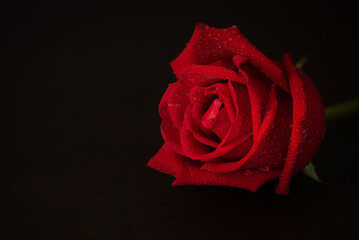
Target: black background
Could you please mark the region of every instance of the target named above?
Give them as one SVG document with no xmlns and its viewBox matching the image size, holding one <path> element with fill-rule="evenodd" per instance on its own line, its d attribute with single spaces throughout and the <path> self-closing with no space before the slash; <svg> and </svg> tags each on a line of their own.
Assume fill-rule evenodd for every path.
<svg viewBox="0 0 359 240">
<path fill-rule="evenodd" d="M 279 196 L 274 194 L 275 181 L 266 184 L 255 194 L 245 190 L 226 187 L 196 186 L 170 187 L 173 177 L 152 170 L 145 165 L 162 144 L 158 103 L 169 83 L 176 80 L 168 64 L 184 49 L 192 34 L 197 21 L 216 27 L 227 27 L 236 25 L 249 40 L 269 57 L 280 60 L 284 52 L 291 51 L 296 61 L 305 54 L 311 57 L 304 69 L 312 78 L 320 91 L 326 106 L 358 97 L 358 50 L 357 15 L 354 4 L 349 5 L 342 1 L 333 3 L 306 2 L 299 0 L 283 2 L 222 1 L 201 3 L 185 2 L 163 4 L 134 2 L 129 4 L 89 3 L 73 2 L 69 4 L 3 3 L 1 9 L 1 135 L 2 189 L 1 236 L 17 239 L 321 239 L 353 239 L 358 231 L 359 198 L 358 189 L 358 114 L 327 125 L 328 131 L 319 152 L 313 161 L 320 175 L 329 185 L 321 185 L 301 174 L 293 181 L 290 196 Z"/>
</svg>

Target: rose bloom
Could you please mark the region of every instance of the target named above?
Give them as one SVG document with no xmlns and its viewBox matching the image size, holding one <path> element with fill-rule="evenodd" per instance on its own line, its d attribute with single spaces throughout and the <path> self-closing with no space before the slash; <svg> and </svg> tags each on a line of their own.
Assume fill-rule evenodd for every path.
<svg viewBox="0 0 359 240">
<path fill-rule="evenodd" d="M 159 112 L 162 119 L 161 130 L 165 143 L 156 155 L 148 162 L 148 166 L 154 169 L 172 175 L 177 179 L 171 185 L 221 185 L 241 188 L 256 192 L 259 187 L 268 181 L 276 178 L 280 179 L 276 189 L 277 194 L 288 194 L 290 182 L 311 160 L 317 151 L 323 138 L 325 130 L 324 110 L 320 95 L 310 79 L 304 72 L 294 66 L 289 53 L 283 55 L 283 63 L 268 58 L 251 44 L 239 31 L 235 26 L 224 29 L 211 28 L 204 24 L 198 24 L 185 50 L 170 64 L 178 81 L 169 85 L 159 105 Z"/>
</svg>

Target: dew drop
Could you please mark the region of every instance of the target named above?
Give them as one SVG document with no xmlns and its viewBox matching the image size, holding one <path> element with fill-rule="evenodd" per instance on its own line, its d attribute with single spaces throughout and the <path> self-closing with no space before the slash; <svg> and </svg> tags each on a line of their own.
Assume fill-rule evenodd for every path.
<svg viewBox="0 0 359 240">
<path fill-rule="evenodd" d="M 265 168 L 261 168 L 261 170 L 266 172 L 269 171 L 269 167 L 267 166 L 263 167 Z"/>
<path fill-rule="evenodd" d="M 246 171 L 245 169 L 245 174 L 246 176 L 250 176 L 251 174 L 251 170 L 247 169 Z"/>
</svg>

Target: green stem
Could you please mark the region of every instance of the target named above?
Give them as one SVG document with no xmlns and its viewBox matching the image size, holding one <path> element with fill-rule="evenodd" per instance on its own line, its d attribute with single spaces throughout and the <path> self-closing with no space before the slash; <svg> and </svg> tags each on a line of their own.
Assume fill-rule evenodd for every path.
<svg viewBox="0 0 359 240">
<path fill-rule="evenodd" d="M 327 122 L 331 122 L 337 120 L 341 118 L 347 117 L 356 113 L 357 112 L 359 112 L 359 98 L 339 104 L 329 107 L 325 108 L 325 114 L 326 120 Z"/>
</svg>

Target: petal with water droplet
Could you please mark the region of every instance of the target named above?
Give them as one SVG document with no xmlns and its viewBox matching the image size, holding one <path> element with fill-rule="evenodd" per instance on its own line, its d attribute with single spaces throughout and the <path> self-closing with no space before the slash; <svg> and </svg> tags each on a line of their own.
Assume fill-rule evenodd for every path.
<svg viewBox="0 0 359 240">
<path fill-rule="evenodd" d="M 148 162 L 147 166 L 159 171 L 169 174 L 175 177 L 176 179 L 172 184 L 173 186 L 188 185 L 208 185 L 227 186 L 245 189 L 254 192 L 267 181 L 280 177 L 281 170 L 277 169 L 265 172 L 266 171 L 257 171 L 253 170 L 249 173 L 245 170 L 227 174 L 215 174 L 200 170 L 201 165 L 202 163 L 198 161 L 194 161 L 179 155 L 170 149 L 165 145 L 163 145 L 159 152 Z"/>
<path fill-rule="evenodd" d="M 307 75 L 302 71 L 295 68 L 291 59 L 291 54 L 284 54 L 284 64 L 286 72 L 288 76 L 293 98 L 293 124 L 291 140 L 282 175 L 275 191 L 279 194 L 289 194 L 289 188 L 290 180 L 302 170 L 311 160 L 317 151 L 324 136 L 325 120 L 324 109 L 320 95 L 316 88 Z M 315 137 L 316 140 L 309 143 L 308 139 L 314 139 Z"/>
</svg>

